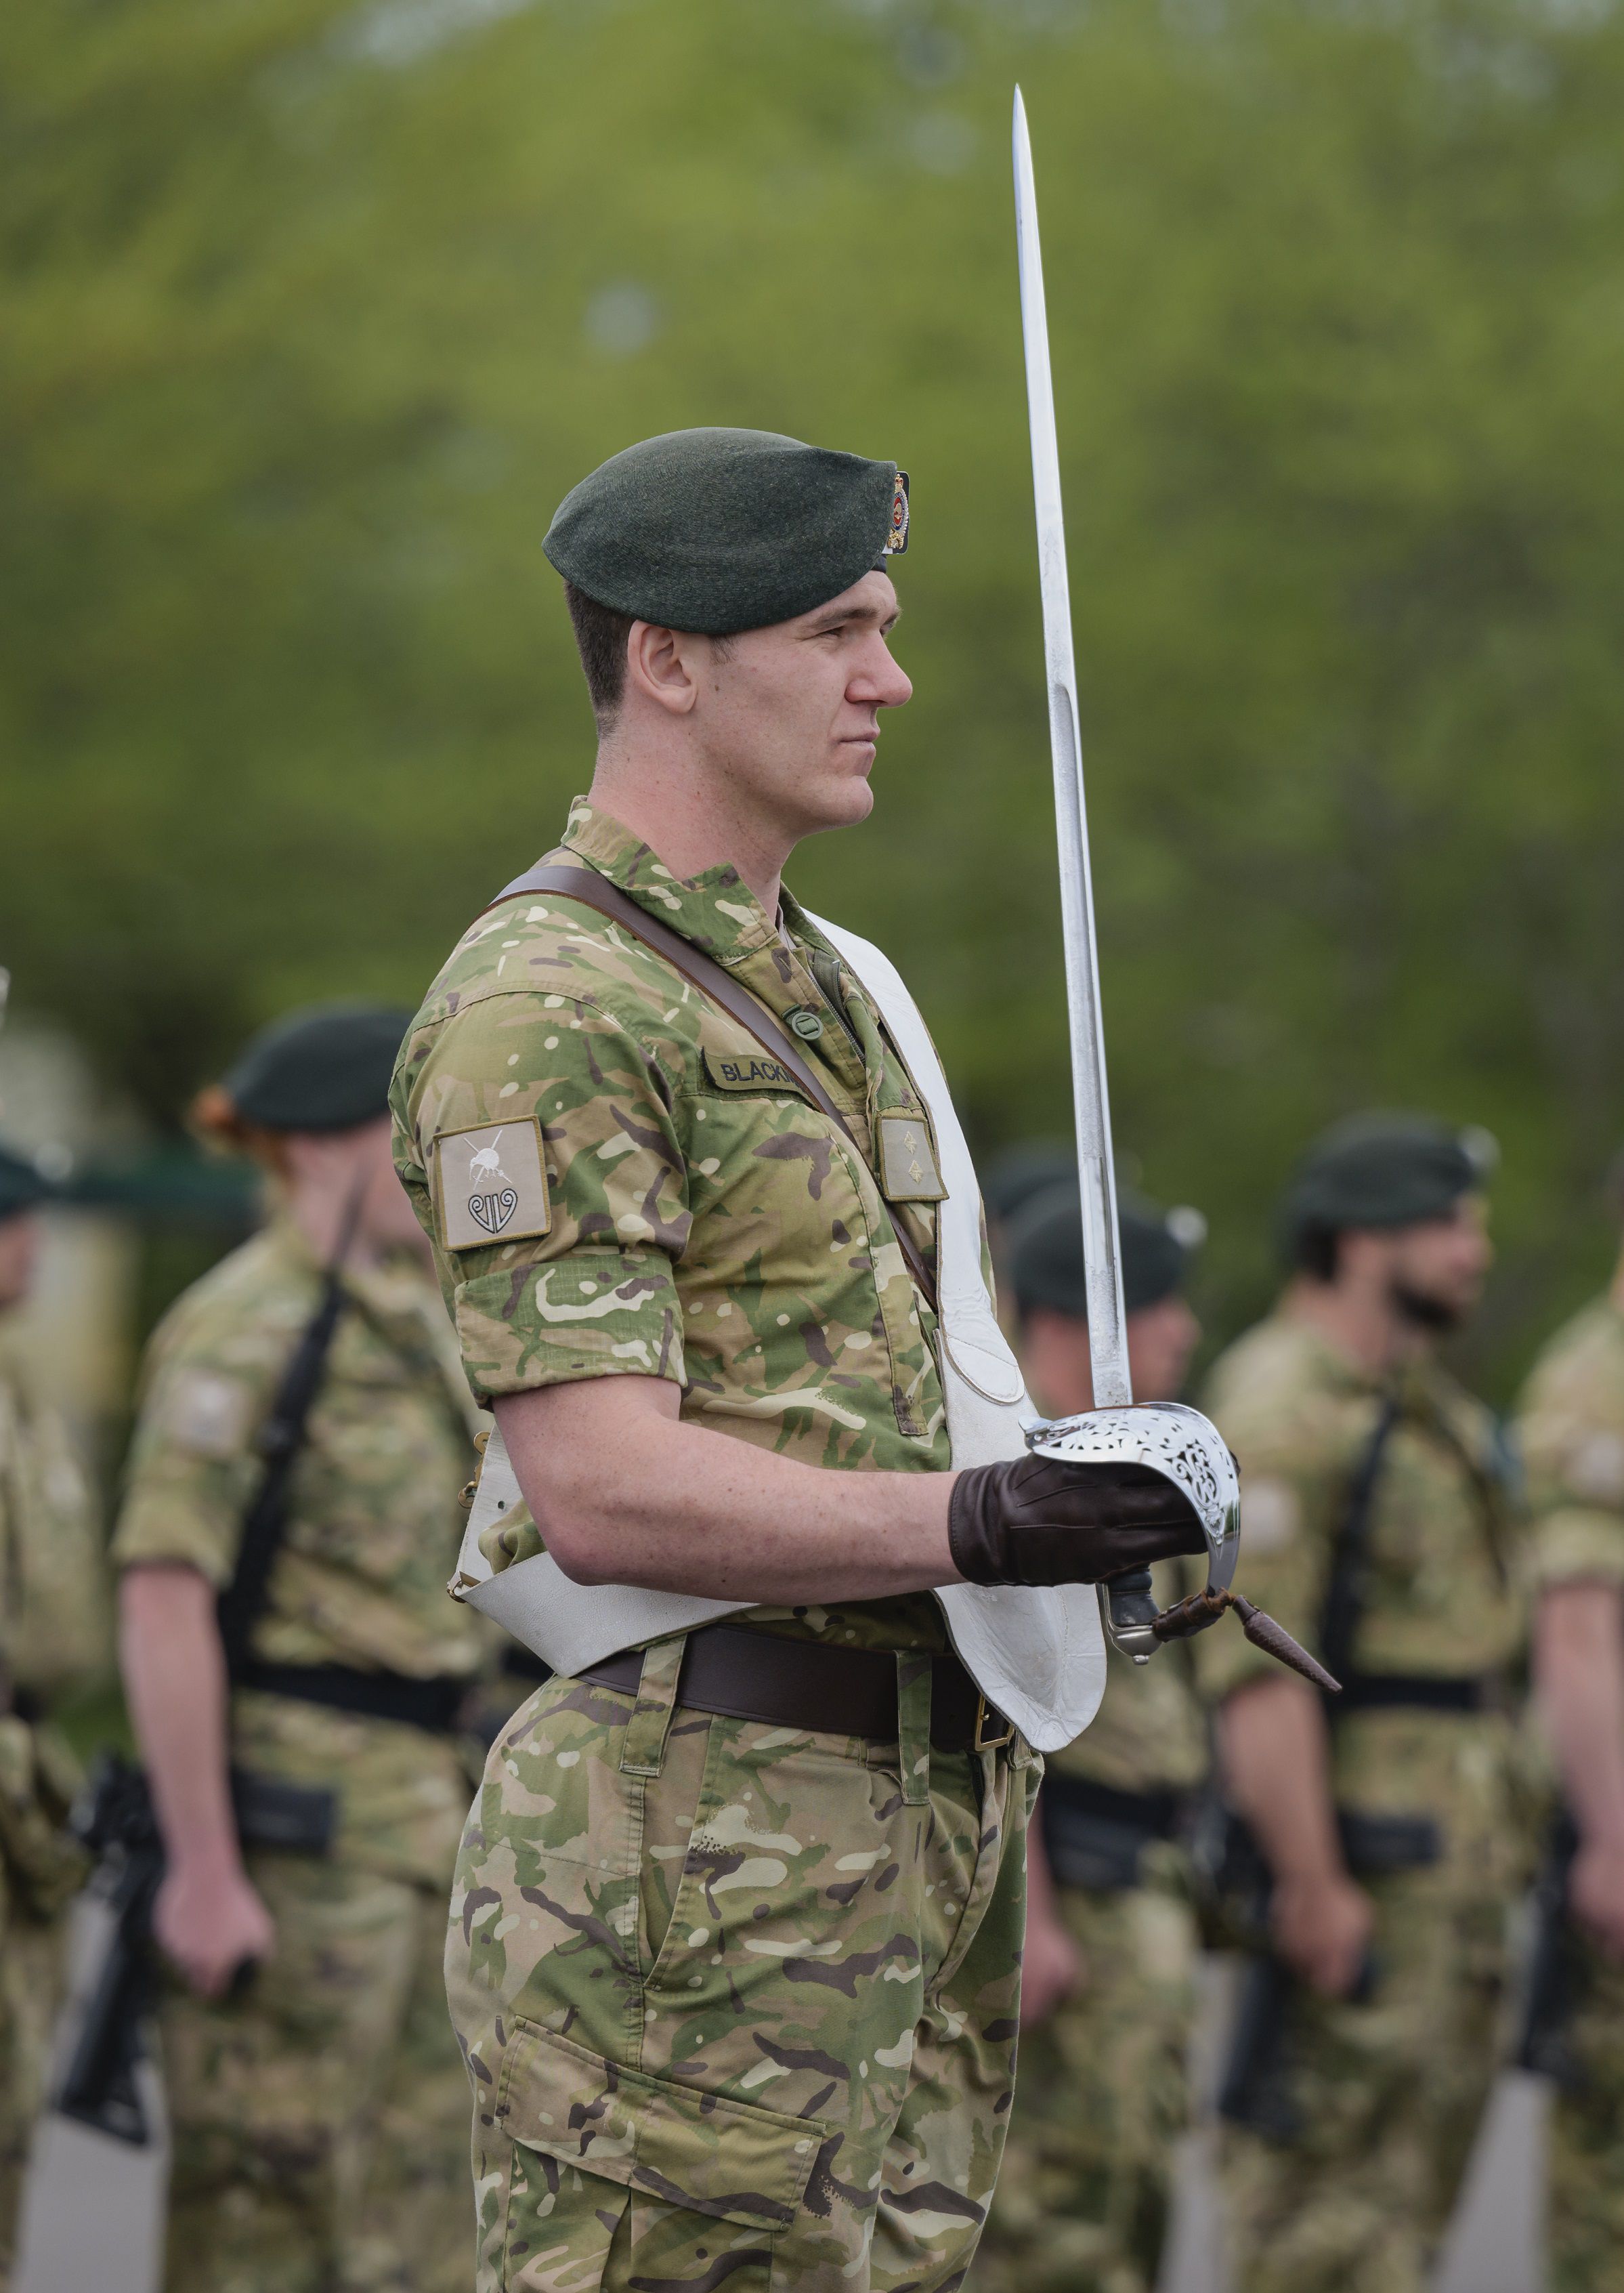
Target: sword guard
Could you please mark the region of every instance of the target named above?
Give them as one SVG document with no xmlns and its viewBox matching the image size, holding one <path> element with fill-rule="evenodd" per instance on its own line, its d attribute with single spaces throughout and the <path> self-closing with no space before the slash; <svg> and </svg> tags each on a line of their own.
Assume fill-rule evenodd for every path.
<svg viewBox="0 0 1624 2293">
<path fill-rule="evenodd" d="M 1076 1463 L 1137 1463 L 1159 1474 L 1176 1487 L 1198 1517 L 1209 1557 L 1208 1591 L 1222 1590 L 1232 1577 L 1240 1536 L 1240 1485 L 1235 1462 L 1216 1425 L 1199 1412 L 1184 1404 L 1155 1404 L 1098 1409 L 1060 1420 L 1030 1422 L 1024 1428 L 1028 1447 L 1036 1454 Z"/>
</svg>

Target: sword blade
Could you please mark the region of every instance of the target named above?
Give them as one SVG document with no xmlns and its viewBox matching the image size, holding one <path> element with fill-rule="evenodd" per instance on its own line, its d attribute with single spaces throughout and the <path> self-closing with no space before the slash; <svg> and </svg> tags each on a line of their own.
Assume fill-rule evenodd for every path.
<svg viewBox="0 0 1624 2293">
<path fill-rule="evenodd" d="M 1091 1360 L 1095 1408 L 1131 1404 L 1117 1218 L 1116 1195 L 1085 799 L 1057 442 L 1035 187 L 1024 104 L 1018 86 L 1014 94 L 1013 138 L 1019 272 L 1042 600 Z"/>
</svg>

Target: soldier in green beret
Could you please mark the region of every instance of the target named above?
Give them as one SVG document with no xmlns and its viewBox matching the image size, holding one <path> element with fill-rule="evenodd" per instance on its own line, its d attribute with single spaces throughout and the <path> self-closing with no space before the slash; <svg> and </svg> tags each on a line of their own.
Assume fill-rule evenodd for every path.
<svg viewBox="0 0 1624 2293">
<path fill-rule="evenodd" d="M 90 1486 L 61 1415 L 41 1394 L 12 1327 L 34 1287 L 39 1238 L 38 1212 L 59 1191 L 31 1158 L 0 1141 L 0 2288 L 9 2281 L 28 2136 L 43 2099 L 51 2027 L 64 1979 L 65 1908 L 85 1868 L 66 1832 L 67 1814 L 80 1779 L 66 1745 L 49 1723 L 52 1701 L 95 1678 L 110 1654 L 101 1528 Z"/>
<path fill-rule="evenodd" d="M 1552 1877 L 1564 1884 L 1569 1931 L 1555 1942 L 1559 1969 L 1549 2005 L 1555 2029 L 1535 2038 L 1555 2041 L 1561 2074 L 1549 2146 L 1548 2261 L 1550 2293 L 1585 2293 L 1616 2281 L 1624 2267 L 1624 1259 L 1609 1289 L 1551 1338 L 1533 1369 L 1520 1404 L 1517 1428 L 1531 1512 L 1531 1576 L 1539 1596 L 1534 1633 L 1537 1701 L 1563 1786 L 1566 1813 L 1554 1848 Z"/>
<path fill-rule="evenodd" d="M 1186 2060 L 1194 2017 L 1198 1938 L 1184 1834 L 1207 1765 L 1206 1730 L 1184 1642 L 1143 1666 L 1112 1650 L 1103 1711 L 1085 1734 L 1049 1758 L 1029 1847 L 1029 1892 L 1023 1957 L 1020 2076 L 998 2190 L 972 2280 L 976 2293 L 1149 2293 L 1156 2281 L 1171 2205 L 1174 2147 L 1188 2119 Z M 1075 1178 L 1030 1200 L 1010 1227 L 1006 1247 L 1028 1388 L 1045 1414 L 1059 1417 L 1093 1408 L 1081 1222 Z M 1184 1293 L 1191 1248 L 1204 1228 L 1195 1211 L 1165 1213 L 1123 1190 L 1118 1213 L 1133 1392 L 1143 1403 L 1178 1399 L 1200 1331 Z M 1191 1590 L 1175 1560 L 1158 1572 L 1158 1601 L 1165 1607 Z"/>
<path fill-rule="evenodd" d="M 385 1095 L 406 1014 L 369 1005 L 303 1011 L 263 1031 L 195 1110 L 199 1127 L 264 1166 L 275 1206 L 268 1225 L 178 1300 L 150 1343 L 114 1556 L 121 1573 L 122 1667 L 168 1860 L 153 1916 L 157 1940 L 179 1975 L 159 2018 L 174 2148 L 166 2282 L 172 2293 L 318 2293 L 386 2286 L 450 2293 L 466 2284 L 465 2100 L 440 1977 L 446 1892 L 471 1782 L 458 1718 L 481 1656 L 478 1620 L 446 1601 L 477 1422 L 413 1215 L 392 1170 Z M 267 1514 L 268 1475 L 291 1458 L 281 1502 Z"/>
<path fill-rule="evenodd" d="M 1238 2284 L 1255 2293 L 1334 2285 L 1422 2293 L 1492 2077 L 1507 1907 L 1521 1874 L 1507 1674 L 1523 1644 L 1514 1511 L 1494 1421 L 1440 1365 L 1438 1345 L 1475 1306 L 1492 1256 L 1484 1218 L 1485 1142 L 1420 1118 L 1381 1116 L 1345 1122 L 1310 1149 L 1287 1193 L 1282 1229 L 1294 1271 L 1277 1310 L 1220 1358 L 1204 1401 L 1241 1464 L 1244 1588 L 1321 1657 L 1344 1686 L 1326 1705 L 1299 1681 L 1265 1676 L 1248 1643 L 1212 1634 L 1194 1645 L 1203 1689 L 1219 1703 L 1216 1744 L 1226 1795 L 1248 1832 L 1261 1884 L 1247 1906 L 1273 1941 L 1246 1973 L 1223 2091 L 1224 2176 Z"/>
<path fill-rule="evenodd" d="M 781 877 L 799 839 L 866 818 L 883 715 L 910 697 L 890 647 L 908 490 L 895 466 L 752 431 L 699 430 L 650 440 L 615 457 L 568 497 L 545 544 L 562 574 L 599 730 L 594 775 L 556 851 L 507 887 L 451 953 L 404 1046 L 394 1090 L 399 1168 L 429 1234 L 473 1385 L 496 1411 L 458 1584 L 556 1667 L 494 1745 L 458 1863 L 447 1975 L 474 2094 L 481 2292 L 945 2289 L 963 2279 L 991 2194 L 1010 2098 L 1018 2005 L 1023 1835 L 1041 1747 L 1071 1736 L 1090 1714 L 1103 1667 L 1090 1577 L 1201 1544 L 1184 1498 L 1025 1454 L 1020 1375 L 992 1315 L 970 1157 L 924 1023 L 882 953 L 799 907 Z"/>
</svg>

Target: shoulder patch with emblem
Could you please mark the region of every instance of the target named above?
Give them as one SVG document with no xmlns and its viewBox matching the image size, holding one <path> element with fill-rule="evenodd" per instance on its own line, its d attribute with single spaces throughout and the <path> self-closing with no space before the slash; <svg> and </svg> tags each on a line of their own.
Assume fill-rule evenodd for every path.
<svg viewBox="0 0 1624 2293">
<path fill-rule="evenodd" d="M 551 1229 L 551 1208 L 538 1121 L 533 1117 L 441 1134 L 436 1138 L 436 1194 L 441 1244 L 450 1251 L 483 1247 L 496 1242 L 544 1236 Z"/>
<path fill-rule="evenodd" d="M 780 1061 L 764 1051 L 743 1053 L 717 1053 L 706 1047 L 703 1053 L 704 1069 L 714 1087 L 724 1090 L 758 1093 L 780 1089 L 804 1096 L 800 1082 Z"/>
<path fill-rule="evenodd" d="M 1301 1508 L 1296 1493 L 1286 1480 L 1264 1476 L 1248 1481 L 1244 1487 L 1241 1503 L 1241 1545 L 1251 1558 L 1279 1552 L 1295 1540 L 1301 1525 Z"/>
<path fill-rule="evenodd" d="M 178 1370 L 168 1381 L 158 1412 L 164 1431 L 179 1446 L 200 1456 L 227 1460 L 240 1453 L 247 1441 L 251 1404 L 248 1390 L 234 1378 L 203 1370 Z"/>
<path fill-rule="evenodd" d="M 1569 1461 L 1567 1478 L 1575 1493 L 1604 1505 L 1617 1505 L 1624 1501 L 1624 1437 L 1604 1430 L 1590 1433 L 1580 1444 Z"/>
<path fill-rule="evenodd" d="M 881 1190 L 891 1202 L 939 1202 L 946 1198 L 946 1189 L 940 1178 L 931 1127 L 924 1116 L 898 1110 L 879 1114 L 875 1124 Z"/>
</svg>

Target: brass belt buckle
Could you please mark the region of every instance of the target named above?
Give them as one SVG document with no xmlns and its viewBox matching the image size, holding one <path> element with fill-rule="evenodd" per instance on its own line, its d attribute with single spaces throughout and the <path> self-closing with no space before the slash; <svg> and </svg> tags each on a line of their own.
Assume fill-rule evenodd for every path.
<svg viewBox="0 0 1624 2293">
<path fill-rule="evenodd" d="M 1006 1747 L 1012 1740 L 1014 1733 L 1013 1723 L 994 1706 L 990 1706 L 984 1696 L 978 1691 L 976 1714 L 973 1736 L 973 1747 L 977 1753 Z M 984 1732 L 990 1714 L 1002 1722 L 1003 1733 L 990 1737 Z"/>
</svg>

